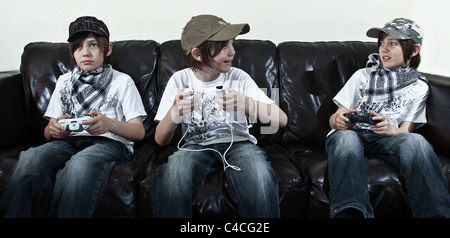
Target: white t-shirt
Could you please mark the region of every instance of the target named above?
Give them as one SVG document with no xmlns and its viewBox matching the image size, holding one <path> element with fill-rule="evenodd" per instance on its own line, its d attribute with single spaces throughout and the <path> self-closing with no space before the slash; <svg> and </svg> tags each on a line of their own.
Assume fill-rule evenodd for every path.
<svg viewBox="0 0 450 238">
<path fill-rule="evenodd" d="M 113 74 L 110 87 L 108 92 L 101 104 L 96 107 L 95 109 L 107 117 L 114 119 L 118 121 L 126 122 L 136 117 L 141 116 L 143 121 L 147 115 L 139 93 L 132 78 L 128 75 L 113 69 Z M 59 77 L 45 114 L 44 117 L 48 119 L 63 116 L 63 111 L 68 111 L 67 107 L 70 107 L 70 99 L 69 101 L 72 84 L 70 83 L 71 73 L 69 72 Z M 120 142 L 126 145 L 129 150 L 133 153 L 133 142 L 130 140 L 109 132 L 100 135 Z M 81 132 L 72 132 L 70 136 L 93 136 L 84 130 Z"/>
<path fill-rule="evenodd" d="M 184 116 L 182 123 L 183 129 L 183 133 L 186 144 L 196 144 L 205 145 L 217 143 L 228 143 L 232 141 L 242 141 L 249 140 L 255 144 L 257 143 L 256 138 L 249 133 L 247 119 L 244 111 L 231 112 L 226 112 L 226 122 L 224 119 L 224 112 L 216 102 L 217 95 L 215 86 L 221 85 L 225 88 L 231 88 L 241 93 L 242 95 L 253 98 L 254 100 L 268 104 L 274 103 L 257 85 L 251 77 L 245 71 L 231 66 L 230 72 L 220 74 L 218 78 L 209 82 L 203 82 L 196 78 L 191 68 L 188 68 L 178 71 L 172 75 L 168 82 L 162 97 L 155 119 L 157 122 L 163 119 L 173 104 L 176 96 L 180 91 L 183 86 L 188 85 L 194 92 L 195 106 L 193 112 Z M 231 138 L 231 129 L 233 132 L 233 138 Z"/>
<path fill-rule="evenodd" d="M 412 122 L 416 124 L 416 129 L 427 122 L 426 117 L 426 100 L 428 96 L 429 89 L 428 84 L 421 80 L 417 80 L 417 81 L 399 90 L 395 91 L 393 104 L 387 104 L 388 98 L 388 94 L 380 95 L 374 95 L 372 109 L 376 113 L 388 118 L 390 123 L 398 127 L 404 121 Z M 346 109 L 357 109 L 362 102 L 362 92 L 369 87 L 370 71 L 364 68 L 355 72 L 344 86 L 333 99 L 333 100 L 337 106 L 343 105 Z M 367 123 L 357 123 L 353 129 L 370 129 Z M 332 133 L 335 130 L 333 128 L 328 135 Z"/>
</svg>

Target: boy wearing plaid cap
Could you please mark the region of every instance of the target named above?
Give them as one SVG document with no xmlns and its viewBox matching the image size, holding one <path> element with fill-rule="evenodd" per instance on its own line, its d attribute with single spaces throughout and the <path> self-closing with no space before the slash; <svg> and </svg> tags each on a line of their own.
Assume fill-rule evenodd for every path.
<svg viewBox="0 0 450 238">
<path fill-rule="evenodd" d="M 447 186 L 447 178 L 432 147 L 425 138 L 413 131 L 426 123 L 426 101 L 428 94 L 428 87 L 426 78 L 416 70 L 420 63 L 420 51 L 422 46 L 423 32 L 415 22 L 405 18 L 396 18 L 381 28 L 372 28 L 367 31 L 367 36 L 378 39 L 379 53 L 370 55 L 366 68 L 358 70 L 332 100 L 338 105 L 337 111 L 330 117 L 329 122 L 332 129 L 326 138 L 326 150 L 328 157 L 328 165 L 330 217 L 374 217 L 374 212 L 369 199 L 369 193 L 367 184 L 369 163 L 368 158 L 375 157 L 382 159 L 397 167 L 404 178 L 409 201 L 413 217 L 450 217 L 450 198 Z M 354 122 L 349 114 L 368 119 L 363 122 Z"/>
</svg>

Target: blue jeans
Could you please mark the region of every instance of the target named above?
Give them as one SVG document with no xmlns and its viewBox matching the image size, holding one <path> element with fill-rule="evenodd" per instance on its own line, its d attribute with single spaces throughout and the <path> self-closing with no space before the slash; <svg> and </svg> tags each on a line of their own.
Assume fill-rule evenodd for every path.
<svg viewBox="0 0 450 238">
<path fill-rule="evenodd" d="M 384 160 L 397 167 L 404 178 L 409 201 L 413 217 L 450 217 L 450 197 L 447 185 L 447 178 L 439 161 L 431 145 L 420 134 L 412 133 L 403 133 L 390 137 L 378 135 L 370 131 L 337 130 L 326 138 L 326 151 L 328 155 L 328 176 L 330 189 L 329 193 L 330 209 L 330 216 L 334 217 L 337 213 L 347 208 L 354 208 L 360 210 L 365 217 L 374 217 L 374 212 L 369 200 L 368 183 L 368 172 L 369 164 L 368 157 L 375 157 Z"/>
<path fill-rule="evenodd" d="M 38 147 L 33 147 L 20 153 L 18 161 L 12 171 L 5 189 L 1 205 L 7 212 L 4 217 L 91 217 L 98 201 L 108 183 L 111 171 L 116 163 L 129 160 L 132 154 L 122 143 L 103 137 L 70 137 L 63 139 L 51 141 Z M 42 194 L 51 195 L 51 201 L 39 201 Z"/>
<path fill-rule="evenodd" d="M 190 151 L 178 150 L 168 158 L 168 162 L 158 167 L 153 176 L 151 192 L 153 213 L 154 217 L 192 217 L 192 202 L 193 194 L 202 183 L 206 176 L 219 170 L 224 169 L 221 157 L 218 153 L 210 150 L 202 151 Z M 237 200 L 239 216 L 244 218 L 253 217 L 280 217 L 279 207 L 278 180 L 264 151 L 259 147 L 250 142 L 245 142 L 235 142 L 226 154 L 226 160 L 231 164 L 239 167 L 241 172 L 228 167 L 225 171 L 226 176 Z M 222 153 L 228 148 L 229 143 L 224 143 L 207 146 Z M 183 147 L 193 150 L 206 148 L 195 144 Z"/>
</svg>

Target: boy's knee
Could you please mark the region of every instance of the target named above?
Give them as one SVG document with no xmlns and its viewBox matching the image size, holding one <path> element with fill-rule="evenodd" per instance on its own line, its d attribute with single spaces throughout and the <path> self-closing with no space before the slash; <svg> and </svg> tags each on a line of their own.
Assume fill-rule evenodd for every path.
<svg viewBox="0 0 450 238">
<path fill-rule="evenodd" d="M 431 148 L 429 143 L 422 135 L 415 133 L 403 133 L 398 135 L 399 141 L 402 143 L 400 143 L 405 149 L 409 149 L 413 151 L 418 149 L 422 150 L 425 149 L 429 149 Z"/>
</svg>

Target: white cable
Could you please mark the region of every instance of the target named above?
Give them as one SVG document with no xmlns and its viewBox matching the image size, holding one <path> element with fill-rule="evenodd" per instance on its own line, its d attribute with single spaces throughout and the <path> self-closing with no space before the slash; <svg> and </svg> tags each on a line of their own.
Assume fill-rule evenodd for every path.
<svg viewBox="0 0 450 238">
<path fill-rule="evenodd" d="M 231 147 L 233 143 L 233 131 L 232 126 L 228 123 L 226 123 L 228 126 L 230 130 L 231 136 L 231 142 L 229 146 L 226 150 L 223 155 L 218 151 L 214 149 L 210 148 L 205 148 L 196 150 L 192 149 L 188 149 L 180 147 L 180 144 L 181 142 L 184 138 L 189 130 L 189 126 L 186 130 L 186 131 L 182 137 L 179 141 L 177 145 L 177 148 L 180 150 L 195 152 L 204 151 L 210 150 L 215 152 L 219 154 L 223 162 L 224 168 L 224 172 L 228 167 L 240 172 L 242 170 L 237 166 L 229 164 L 225 158 L 225 156 L 228 151 Z"/>
</svg>

